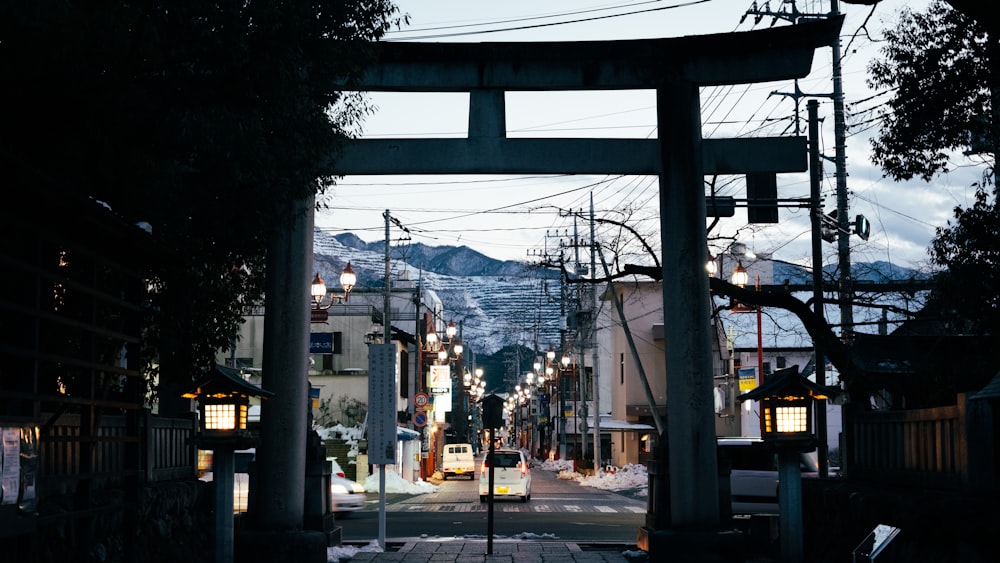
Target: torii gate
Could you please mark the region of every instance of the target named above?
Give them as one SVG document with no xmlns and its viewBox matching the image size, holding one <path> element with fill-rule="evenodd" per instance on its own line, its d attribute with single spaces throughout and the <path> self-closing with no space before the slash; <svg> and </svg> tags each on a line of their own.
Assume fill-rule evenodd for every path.
<svg viewBox="0 0 1000 563">
<path fill-rule="evenodd" d="M 703 270 L 706 259 L 704 174 L 805 172 L 807 155 L 805 138 L 701 139 L 699 87 L 796 79 L 809 74 L 815 49 L 831 45 L 842 25 L 842 16 L 798 25 L 757 31 L 660 39 L 578 42 L 453 43 L 378 43 L 378 61 L 367 73 L 360 88 L 366 91 L 428 92 L 470 92 L 468 139 L 397 139 L 357 140 L 336 157 L 337 175 L 572 173 L 659 175 L 663 289 L 664 329 L 670 471 L 670 537 L 657 541 L 670 543 L 672 558 L 688 551 L 700 561 L 711 561 L 714 540 L 705 538 L 720 529 L 716 446 L 714 434 L 708 281 Z M 506 137 L 504 91 L 617 90 L 656 89 L 658 139 L 511 139 Z M 276 286 L 307 297 L 308 270 L 295 255 L 295 241 L 285 241 L 268 265 L 268 277 L 289 275 Z M 272 357 L 279 367 L 297 365 L 305 354 L 297 345 L 277 346 Z M 260 502 L 284 506 L 295 491 L 262 490 Z M 282 318 L 297 314 L 308 315 L 308 306 L 296 303 L 278 307 Z M 309 323 L 282 324 L 287 341 L 308 342 L 308 333 L 295 340 L 289 332 Z M 293 237 L 312 236 L 312 219 L 305 219 Z"/>
</svg>

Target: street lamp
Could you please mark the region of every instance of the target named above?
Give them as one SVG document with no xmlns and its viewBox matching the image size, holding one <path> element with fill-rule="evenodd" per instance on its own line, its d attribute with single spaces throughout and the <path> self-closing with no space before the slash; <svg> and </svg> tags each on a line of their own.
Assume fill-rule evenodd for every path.
<svg viewBox="0 0 1000 563">
<path fill-rule="evenodd" d="M 328 310 L 335 302 L 346 303 L 350 293 L 357 281 L 357 277 L 349 261 L 340 274 L 340 283 L 344 290 L 343 294 L 328 293 L 327 286 L 320 273 L 316 273 L 311 285 L 312 305 L 310 321 L 314 323 L 322 323 L 328 320 Z M 329 300 L 325 301 L 328 296 Z"/>
<path fill-rule="evenodd" d="M 734 268 L 732 273 L 731 280 L 732 284 L 741 288 L 745 287 L 749 279 L 748 273 L 746 269 L 742 264 L 741 259 Z"/>
<path fill-rule="evenodd" d="M 217 364 L 214 369 L 191 389 L 181 395 L 185 398 L 197 400 L 199 405 L 199 431 L 195 439 L 198 449 L 213 450 L 213 479 L 215 483 L 215 563 L 230 563 L 233 559 L 233 534 L 234 450 L 250 448 L 255 442 L 248 429 L 248 417 L 249 397 L 254 396 L 269 398 L 274 394 L 244 380 L 241 371 Z"/>
<path fill-rule="evenodd" d="M 761 402 L 762 420 L 762 437 L 766 445 L 778 451 L 779 461 L 779 507 L 780 537 L 782 561 L 790 563 L 800 563 L 803 559 L 803 541 L 801 475 L 799 453 L 815 450 L 817 442 L 812 425 L 814 401 L 837 395 L 840 391 L 811 381 L 799 374 L 798 365 L 774 371 L 769 380 L 753 390 L 738 397 L 739 401 L 756 400 Z"/>
<path fill-rule="evenodd" d="M 317 272 L 311 284 L 311 293 L 313 300 L 313 310 L 322 310 L 327 309 L 336 302 L 345 303 L 348 301 L 349 295 L 356 283 L 357 277 L 349 260 L 345 267 L 340 274 L 340 283 L 344 290 L 343 294 L 328 293 L 328 289 L 324 280 L 319 272 Z M 324 299 L 329 296 L 329 302 L 324 305 Z"/>
<path fill-rule="evenodd" d="M 705 265 L 706 272 L 708 273 L 710 277 L 714 277 L 718 271 L 718 264 L 715 257 L 710 253 Z"/>
</svg>

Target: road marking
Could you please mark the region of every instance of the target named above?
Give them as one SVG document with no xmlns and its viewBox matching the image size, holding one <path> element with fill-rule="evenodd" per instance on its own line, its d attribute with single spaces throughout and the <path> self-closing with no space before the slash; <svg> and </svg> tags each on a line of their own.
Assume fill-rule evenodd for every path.
<svg viewBox="0 0 1000 563">
<path fill-rule="evenodd" d="M 567 512 L 581 512 L 581 507 L 577 505 L 566 505 L 565 508 Z"/>
<path fill-rule="evenodd" d="M 617 512 L 617 510 L 611 507 L 607 506 L 595 506 L 596 510 L 600 512 L 607 513 L 613 513 Z"/>
<path fill-rule="evenodd" d="M 643 513 L 647 512 L 647 508 L 646 507 L 634 506 L 625 506 L 624 508 L 628 511 L 634 513 Z"/>
<path fill-rule="evenodd" d="M 536 505 L 538 504 L 534 505 L 534 511 L 539 512 L 553 512 L 553 508 L 551 506 L 542 504 L 543 505 Z"/>
</svg>

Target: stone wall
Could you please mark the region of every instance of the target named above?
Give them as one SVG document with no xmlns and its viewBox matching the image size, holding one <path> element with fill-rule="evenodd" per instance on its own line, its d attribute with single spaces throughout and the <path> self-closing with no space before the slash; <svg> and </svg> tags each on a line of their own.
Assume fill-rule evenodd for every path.
<svg viewBox="0 0 1000 563">
<path fill-rule="evenodd" d="M 40 527 L 33 548 L 33 560 L 40 563 L 64 563 L 68 561 L 88 561 L 114 563 L 136 560 L 146 563 L 210 563 L 214 558 L 212 531 L 213 489 L 210 483 L 192 479 L 159 483 L 140 489 L 135 519 L 135 557 L 130 557 L 124 530 L 128 527 L 123 519 L 124 513 L 120 511 L 99 512 L 90 520 L 85 530 L 83 525 L 70 523 Z M 39 513 L 42 518 L 47 514 L 55 514 L 71 506 L 71 499 L 50 495 L 39 505 Z M 113 489 L 97 493 L 96 505 L 122 504 L 123 499 L 122 491 Z"/>
</svg>

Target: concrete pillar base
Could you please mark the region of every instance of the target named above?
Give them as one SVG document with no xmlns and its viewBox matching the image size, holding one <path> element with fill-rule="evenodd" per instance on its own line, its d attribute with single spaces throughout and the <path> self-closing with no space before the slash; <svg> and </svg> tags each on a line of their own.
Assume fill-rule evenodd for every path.
<svg viewBox="0 0 1000 563">
<path fill-rule="evenodd" d="M 293 561 L 297 563 L 327 563 L 327 549 L 329 538 L 327 534 L 319 531 L 285 531 L 241 530 L 236 536 L 234 560 L 243 563 L 273 563 L 277 561 Z"/>
<path fill-rule="evenodd" d="M 638 546 L 648 553 L 651 561 L 669 561 L 673 563 L 743 563 L 746 559 L 746 552 L 743 535 L 738 530 L 698 531 L 669 529 L 663 530 L 654 530 L 643 526 L 639 531 Z"/>
</svg>

